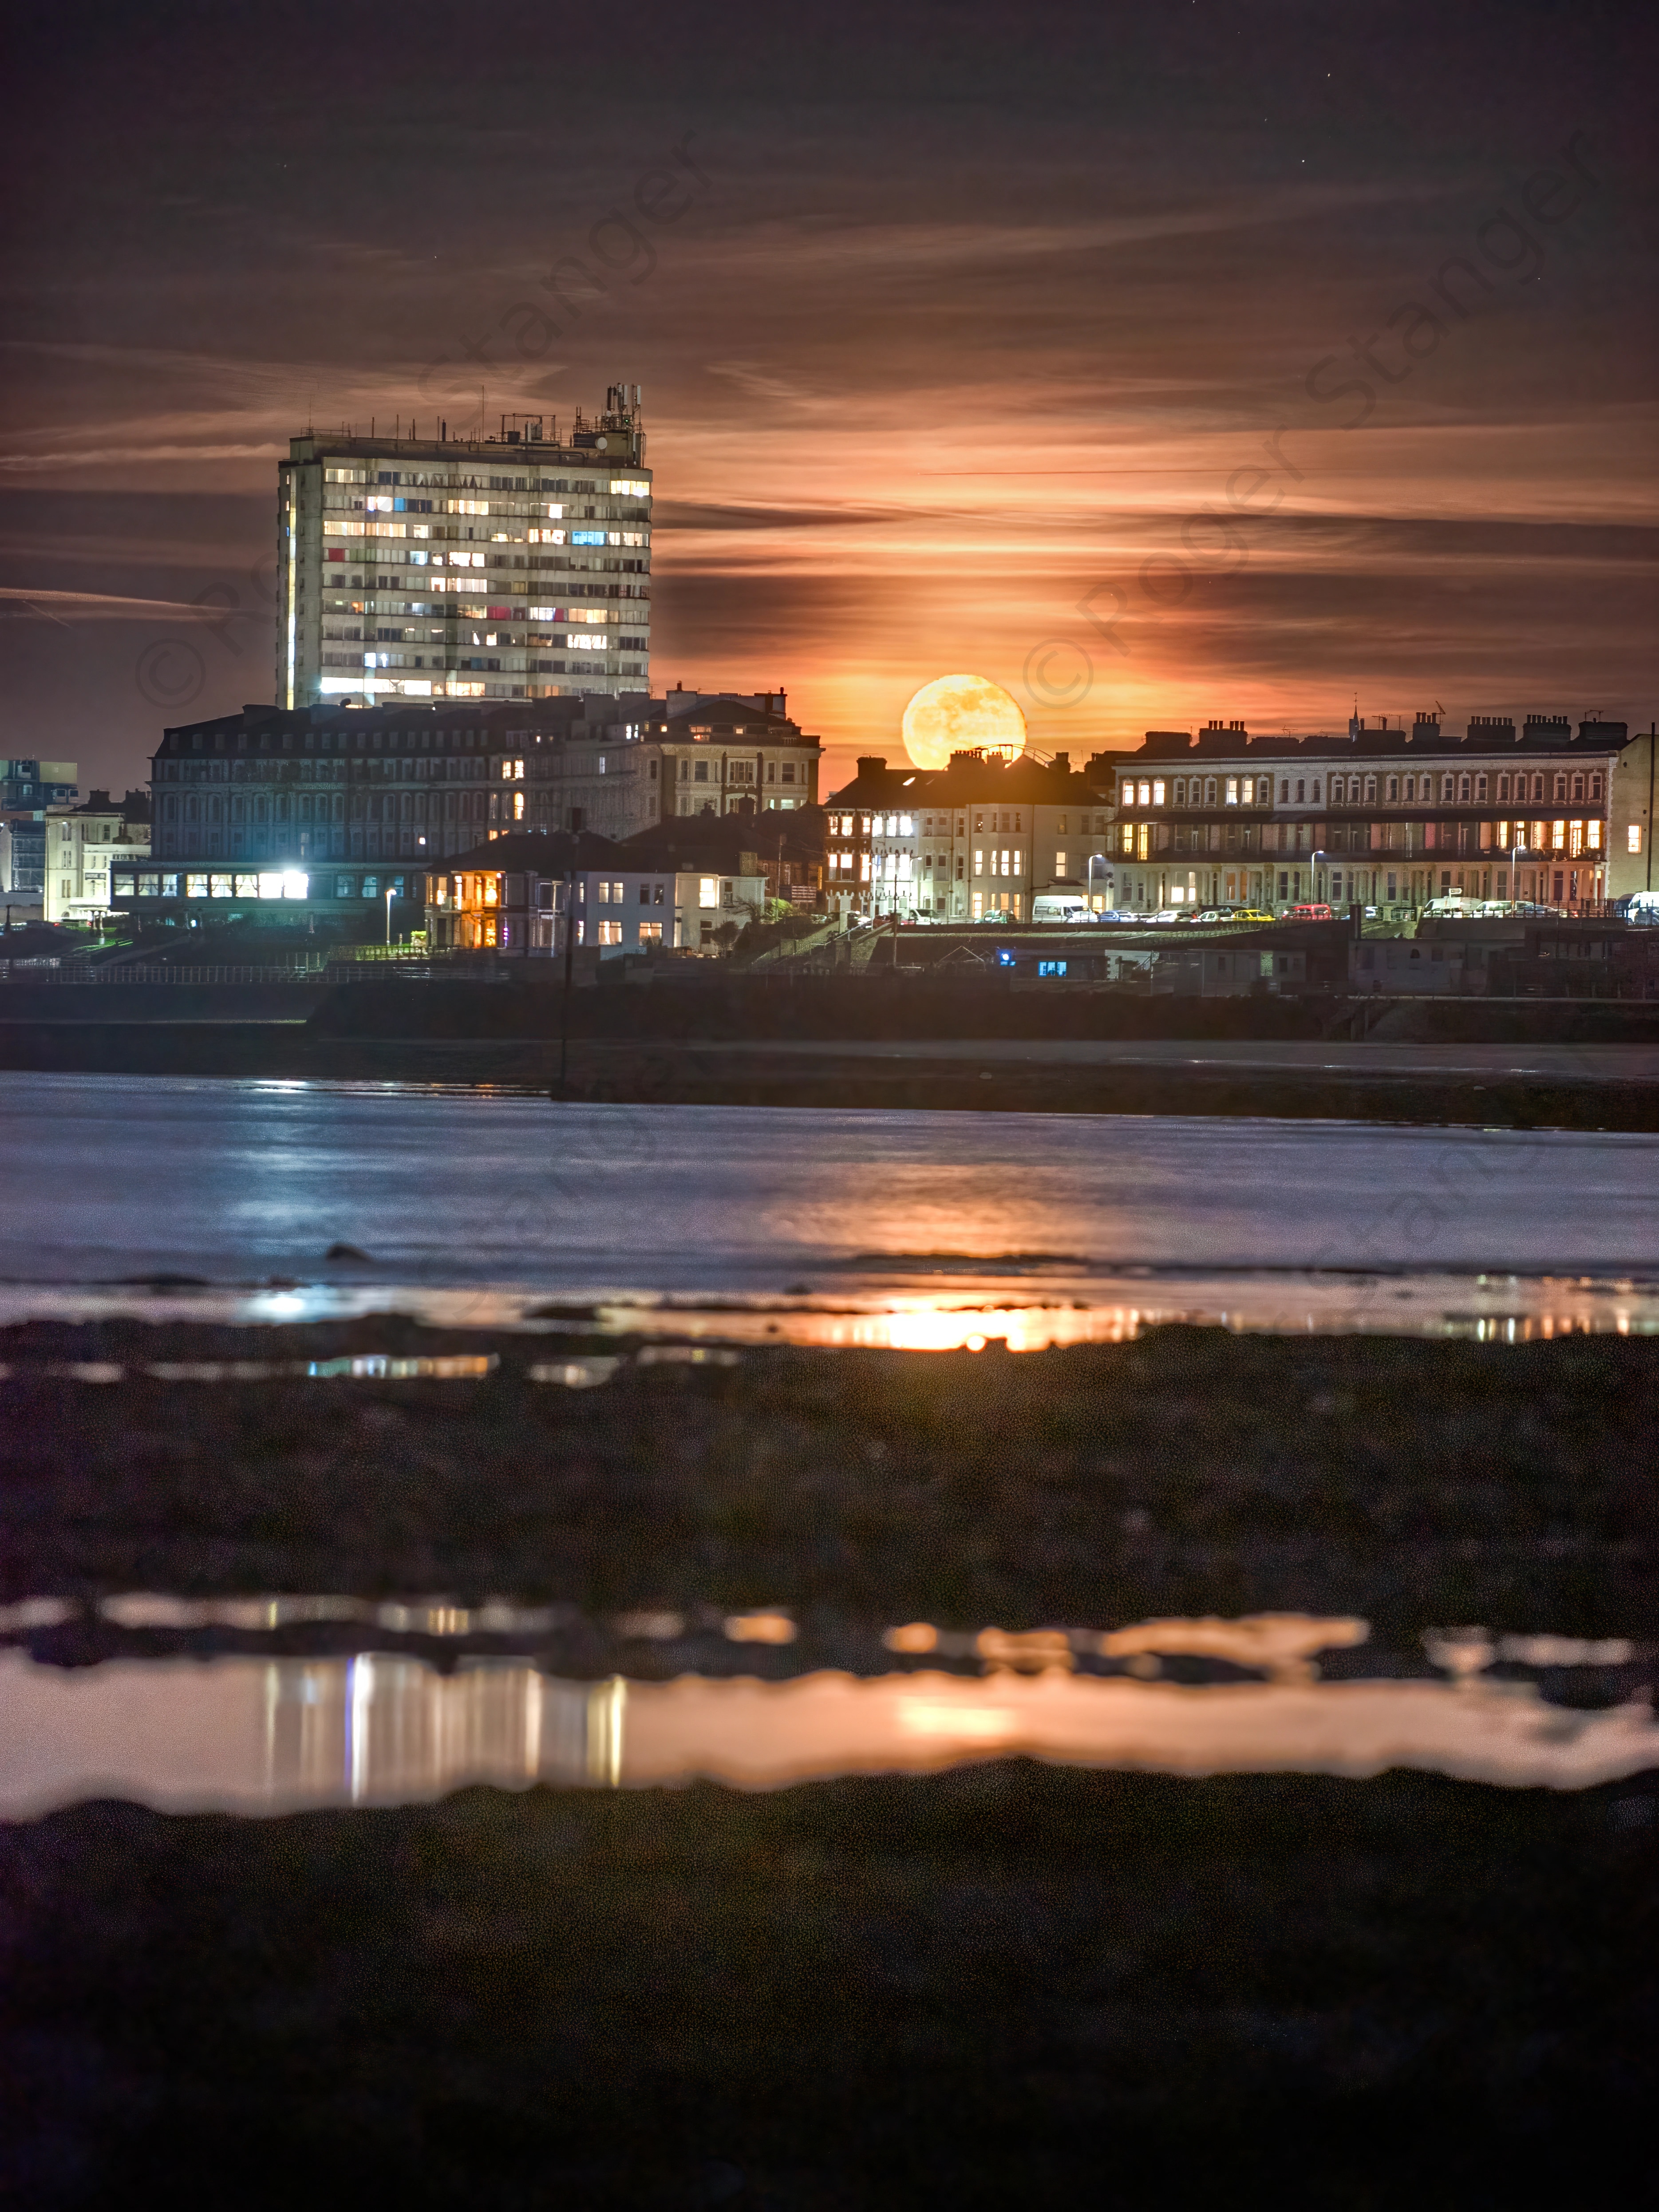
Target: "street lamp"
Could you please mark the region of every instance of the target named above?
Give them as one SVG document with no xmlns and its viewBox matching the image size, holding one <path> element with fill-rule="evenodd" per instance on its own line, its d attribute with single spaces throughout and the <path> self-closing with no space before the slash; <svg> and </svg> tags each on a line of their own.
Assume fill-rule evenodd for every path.
<svg viewBox="0 0 1659 2212">
<path fill-rule="evenodd" d="M 389 884 L 385 895 L 386 910 L 386 945 L 389 950 L 391 944 L 391 910 L 394 890 L 392 886 Z"/>
<path fill-rule="evenodd" d="M 1093 870 L 1097 861 L 1103 868 L 1106 865 L 1106 855 L 1092 854 L 1087 856 L 1085 869 L 1085 892 L 1091 901 L 1091 913 Z"/>
</svg>

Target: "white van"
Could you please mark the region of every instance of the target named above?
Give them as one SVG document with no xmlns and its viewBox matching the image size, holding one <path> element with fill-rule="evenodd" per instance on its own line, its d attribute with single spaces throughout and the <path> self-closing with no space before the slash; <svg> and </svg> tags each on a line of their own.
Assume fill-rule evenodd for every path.
<svg viewBox="0 0 1659 2212">
<path fill-rule="evenodd" d="M 1052 893 L 1037 895 L 1033 897 L 1030 919 L 1033 923 L 1086 924 L 1093 919 L 1087 898 L 1079 894 Z"/>
</svg>

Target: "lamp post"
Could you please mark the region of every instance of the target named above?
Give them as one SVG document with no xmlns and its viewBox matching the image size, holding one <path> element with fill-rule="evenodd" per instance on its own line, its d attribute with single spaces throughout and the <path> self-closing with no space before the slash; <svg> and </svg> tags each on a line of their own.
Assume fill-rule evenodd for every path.
<svg viewBox="0 0 1659 2212">
<path fill-rule="evenodd" d="M 1087 857 L 1085 870 L 1085 892 L 1091 901 L 1091 911 L 1092 912 L 1092 892 L 1093 868 L 1097 862 L 1105 866 L 1105 855 L 1092 854 Z"/>
<path fill-rule="evenodd" d="M 391 944 L 391 914 L 392 903 L 394 894 L 393 888 L 389 884 L 385 895 L 386 915 L 386 926 L 385 939 L 386 945 L 389 950 Z"/>
</svg>

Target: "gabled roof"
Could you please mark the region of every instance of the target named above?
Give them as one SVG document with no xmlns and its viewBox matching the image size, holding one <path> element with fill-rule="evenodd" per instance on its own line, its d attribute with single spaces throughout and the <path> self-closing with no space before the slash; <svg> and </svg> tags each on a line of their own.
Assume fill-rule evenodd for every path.
<svg viewBox="0 0 1659 2212">
<path fill-rule="evenodd" d="M 1087 775 L 1073 770 L 1063 756 L 1048 763 L 1024 755 L 1012 761 L 974 752 L 960 752 L 942 769 L 917 769 L 907 762 L 890 766 L 884 757 L 860 757 L 857 778 L 826 799 L 827 806 L 864 804 L 872 806 L 964 806 L 980 805 L 1085 805 L 1096 803 L 1096 788 Z"/>
<path fill-rule="evenodd" d="M 85 802 L 80 805 L 53 810 L 60 816 L 118 816 L 124 823 L 147 824 L 151 821 L 151 801 L 147 792 L 130 788 L 121 800 L 116 802 L 106 790 L 93 789 Z"/>
<path fill-rule="evenodd" d="M 666 866 L 680 860 L 691 867 L 717 867 L 726 872 L 745 872 L 735 864 L 740 854 L 775 859 L 781 844 L 786 859 L 817 860 L 823 856 L 825 822 L 819 808 L 749 813 L 669 817 L 631 834 L 617 847 L 635 865 Z"/>
<path fill-rule="evenodd" d="M 610 864 L 626 866 L 619 845 L 598 833 L 586 830 L 577 833 L 561 831 L 549 835 L 520 831 L 484 842 L 462 854 L 427 860 L 426 872 L 436 874 L 526 871 L 550 877 L 559 875 L 574 867 L 579 871 Z"/>
</svg>

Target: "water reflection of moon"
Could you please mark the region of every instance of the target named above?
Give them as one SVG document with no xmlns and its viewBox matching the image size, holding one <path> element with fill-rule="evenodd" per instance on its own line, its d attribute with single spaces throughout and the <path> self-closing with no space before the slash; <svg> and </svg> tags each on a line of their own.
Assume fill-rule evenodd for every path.
<svg viewBox="0 0 1659 2212">
<path fill-rule="evenodd" d="M 915 692 L 904 710 L 902 725 L 903 741 L 913 765 L 933 770 L 946 767 L 952 751 L 979 749 L 999 750 L 1009 757 L 1018 757 L 1025 746 L 1026 729 L 1022 710 L 1009 693 L 988 679 L 973 673 L 955 673 L 935 679 Z"/>
</svg>

